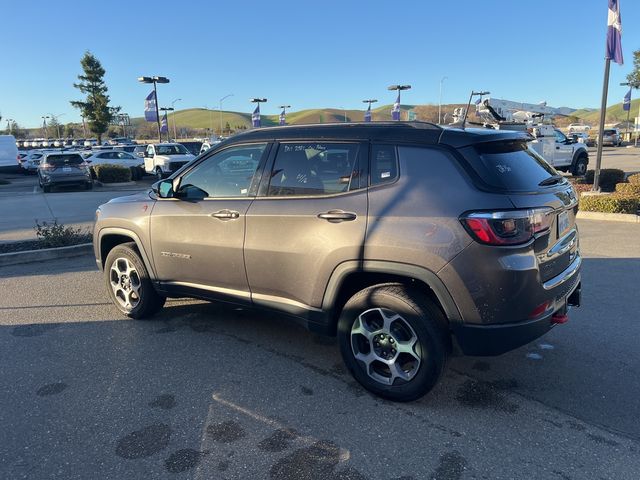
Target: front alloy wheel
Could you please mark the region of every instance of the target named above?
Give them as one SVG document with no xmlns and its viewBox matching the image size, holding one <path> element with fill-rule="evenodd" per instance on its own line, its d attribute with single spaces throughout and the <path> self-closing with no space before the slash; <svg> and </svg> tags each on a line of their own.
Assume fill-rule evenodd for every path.
<svg viewBox="0 0 640 480">
<path fill-rule="evenodd" d="M 104 274 L 109 295 L 112 301 L 119 310 L 130 318 L 144 318 L 152 315 L 162 308 L 166 299 L 156 291 L 145 265 L 140 256 L 134 243 L 119 244 L 111 250 L 106 258 Z"/>
<path fill-rule="evenodd" d="M 130 311 L 137 306 L 140 301 L 140 294 L 141 282 L 137 271 L 130 261 L 126 258 L 117 258 L 113 263 L 110 269 L 110 283 L 115 299 L 123 309 Z"/>
</svg>

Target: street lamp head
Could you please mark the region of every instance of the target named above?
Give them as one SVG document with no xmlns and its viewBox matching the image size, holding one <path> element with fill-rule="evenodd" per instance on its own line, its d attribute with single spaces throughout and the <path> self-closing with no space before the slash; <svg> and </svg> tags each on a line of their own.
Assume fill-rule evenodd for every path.
<svg viewBox="0 0 640 480">
<path fill-rule="evenodd" d="M 284 108 L 282 109 L 287 108 L 291 108 L 291 106 L 289 105 L 280 105 L 279 108 Z"/>
<path fill-rule="evenodd" d="M 151 77 L 141 76 L 140 78 L 139 76 L 137 80 L 142 83 L 153 83 L 153 79 Z"/>
<path fill-rule="evenodd" d="M 174 108 L 170 107 L 162 107 L 158 110 L 165 111 L 174 111 Z"/>
<path fill-rule="evenodd" d="M 476 91 L 472 92 L 472 95 L 476 95 L 481 96 L 488 95 L 492 92 L 486 91 L 481 91 L 475 92 Z"/>
<path fill-rule="evenodd" d="M 411 89 L 411 85 L 392 85 L 388 87 L 388 90 L 406 90 Z"/>
<path fill-rule="evenodd" d="M 159 76 L 154 76 L 153 79 L 156 83 L 165 84 L 170 82 L 170 81 L 167 77 Z"/>
<path fill-rule="evenodd" d="M 362 103 L 375 103 L 379 100 L 375 99 L 367 99 L 362 101 L 364 102 Z"/>
<path fill-rule="evenodd" d="M 267 99 L 265 98 L 253 98 L 249 100 L 251 101 L 249 102 L 254 103 L 258 103 L 267 102 Z"/>
</svg>

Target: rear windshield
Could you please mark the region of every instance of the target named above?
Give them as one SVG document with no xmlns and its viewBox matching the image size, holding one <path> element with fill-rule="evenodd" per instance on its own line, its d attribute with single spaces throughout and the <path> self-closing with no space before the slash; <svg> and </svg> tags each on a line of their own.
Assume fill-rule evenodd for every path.
<svg viewBox="0 0 640 480">
<path fill-rule="evenodd" d="M 476 171 L 487 184 L 504 190 L 515 191 L 530 191 L 539 190 L 541 181 L 558 174 L 541 156 L 527 146 L 527 142 L 517 141 L 515 142 L 491 142 L 475 146 L 475 150 L 480 159 L 480 164 L 475 166 Z"/>
<path fill-rule="evenodd" d="M 612 135 L 616 133 L 616 131 L 614 130 L 604 130 L 604 134 L 607 135 Z"/>
<path fill-rule="evenodd" d="M 50 164 L 55 166 L 70 165 L 77 165 L 83 163 L 83 160 L 81 156 L 77 154 L 70 154 L 66 155 L 52 155 L 48 156 L 46 161 Z"/>
</svg>

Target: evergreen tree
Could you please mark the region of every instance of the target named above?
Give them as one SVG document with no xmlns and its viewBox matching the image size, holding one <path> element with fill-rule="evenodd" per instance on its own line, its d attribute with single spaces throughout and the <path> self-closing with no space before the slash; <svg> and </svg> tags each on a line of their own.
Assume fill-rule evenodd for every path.
<svg viewBox="0 0 640 480">
<path fill-rule="evenodd" d="M 107 131 L 108 127 L 119 107 L 113 108 L 109 106 L 109 97 L 107 94 L 108 89 L 104 81 L 105 70 L 97 58 L 87 51 L 81 60 L 81 64 L 84 74 L 78 75 L 79 83 L 74 83 L 74 87 L 87 96 L 84 101 L 70 101 L 71 105 L 78 108 L 87 121 L 89 128 L 98 138 L 100 144 L 102 135 Z"/>
</svg>

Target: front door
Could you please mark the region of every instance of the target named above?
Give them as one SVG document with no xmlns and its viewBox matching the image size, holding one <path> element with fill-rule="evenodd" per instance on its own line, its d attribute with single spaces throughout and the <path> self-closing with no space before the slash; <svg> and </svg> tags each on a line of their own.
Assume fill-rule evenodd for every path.
<svg viewBox="0 0 640 480">
<path fill-rule="evenodd" d="M 305 142 L 280 143 L 271 167 L 268 165 L 260 187 L 260 193 L 248 209 L 246 220 L 245 262 L 254 304 L 278 308 L 299 316 L 308 317 L 321 306 L 325 288 L 333 269 L 342 262 L 361 259 L 367 219 L 366 163 L 368 153 L 367 144 L 342 142 L 315 141 Z"/>
<path fill-rule="evenodd" d="M 155 203 L 151 217 L 151 238 L 154 262 L 159 279 L 166 288 L 176 290 L 199 290 L 203 295 L 221 299 L 242 299 L 249 302 L 249 290 L 244 266 L 243 249 L 245 229 L 245 215 L 253 199 L 257 185 L 257 172 L 266 151 L 267 143 L 236 145 L 220 151 L 199 162 L 181 176 L 178 189 L 173 198 L 160 199 Z"/>
</svg>

